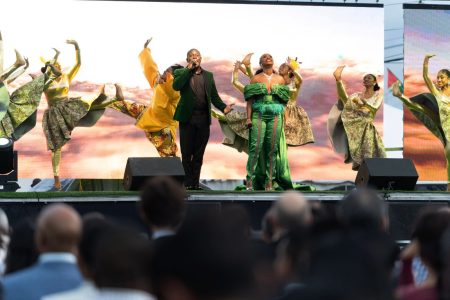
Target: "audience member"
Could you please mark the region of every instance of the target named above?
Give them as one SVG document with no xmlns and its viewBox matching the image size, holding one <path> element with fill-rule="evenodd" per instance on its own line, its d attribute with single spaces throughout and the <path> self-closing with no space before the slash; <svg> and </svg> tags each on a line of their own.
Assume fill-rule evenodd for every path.
<svg viewBox="0 0 450 300">
<path fill-rule="evenodd" d="M 113 227 L 101 214 L 95 213 L 90 213 L 83 216 L 82 237 L 79 244 L 78 259 L 78 265 L 84 280 L 81 286 L 75 289 L 64 292 L 58 293 L 43 297 L 43 300 L 77 300 L 94 299 L 97 295 L 97 289 L 93 282 L 93 277 L 95 261 L 95 254 L 98 242 L 102 237 L 111 231 Z"/>
<path fill-rule="evenodd" d="M 37 261 L 38 255 L 35 239 L 35 226 L 33 221 L 29 218 L 24 218 L 16 223 L 12 228 L 12 231 L 6 259 L 6 267 L 5 274 L 13 273 L 31 266 Z"/>
<path fill-rule="evenodd" d="M 306 200 L 301 193 L 294 191 L 288 191 L 283 193 L 279 199 L 272 205 L 271 211 L 273 208 L 272 223 L 272 243 L 277 244 L 283 236 L 287 234 L 289 230 L 300 228 L 311 224 L 312 220 L 311 208 Z"/>
<path fill-rule="evenodd" d="M 79 286 L 83 281 L 76 265 L 76 257 L 77 247 L 81 233 L 81 221 L 77 212 L 69 206 L 64 204 L 53 204 L 44 208 L 40 214 L 37 221 L 36 240 L 38 250 L 40 254 L 38 263 L 33 266 L 8 275 L 4 279 L 5 299 L 18 300 L 40 300 L 43 296 L 54 293 L 69 290 Z"/>
<path fill-rule="evenodd" d="M 153 234 L 153 239 L 157 239 L 163 237 L 173 235 L 184 219 L 186 209 L 186 205 L 185 201 L 186 195 L 185 191 L 181 184 L 171 177 L 162 177 L 154 177 L 147 181 L 140 193 L 140 210 L 145 222 L 148 224 Z"/>
<path fill-rule="evenodd" d="M 0 208 L 0 274 L 4 274 L 5 270 L 7 251 L 10 240 L 10 228 L 8 218 L 5 212 Z"/>
<path fill-rule="evenodd" d="M 425 210 L 418 218 L 413 231 L 411 244 L 402 252 L 402 260 L 409 260 L 418 255 L 427 269 L 427 277 L 425 281 L 419 285 L 412 284 L 401 286 L 396 291 L 397 297 L 402 300 L 418 300 L 420 299 L 439 300 L 439 282 L 442 278 L 442 274 L 444 265 L 443 258 L 441 253 L 442 249 L 442 238 L 445 231 L 450 225 L 450 208 L 442 208 L 438 209 L 434 208 Z"/>
<path fill-rule="evenodd" d="M 115 230 L 101 238 L 95 251 L 94 268 L 93 276 L 96 286 L 100 289 L 97 297 L 92 299 L 101 300 L 151 300 L 155 299 L 151 294 L 151 267 L 152 251 L 149 241 L 143 238 L 137 233 L 125 230 Z"/>
<path fill-rule="evenodd" d="M 338 217 L 342 223 L 350 227 L 371 230 L 380 230 L 387 231 L 389 226 L 388 209 L 383 199 L 379 196 L 375 190 L 365 189 L 358 188 L 358 189 L 353 190 L 346 195 L 339 204 L 338 211 Z"/>
<path fill-rule="evenodd" d="M 249 244 L 241 239 L 226 232 L 216 215 L 198 215 L 182 226 L 174 238 L 157 250 L 153 267 L 156 291 L 159 298 L 168 300 L 199 299 L 197 300 L 248 299 L 253 289 L 253 279 L 251 254 Z"/>
</svg>

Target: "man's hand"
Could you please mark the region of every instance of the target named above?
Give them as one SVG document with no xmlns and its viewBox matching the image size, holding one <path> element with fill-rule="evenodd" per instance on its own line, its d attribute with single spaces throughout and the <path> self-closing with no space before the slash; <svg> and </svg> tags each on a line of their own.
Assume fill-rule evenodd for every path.
<svg viewBox="0 0 450 300">
<path fill-rule="evenodd" d="M 251 119 L 247 119 L 246 122 L 246 126 L 248 129 L 252 128 L 252 120 Z"/>
<path fill-rule="evenodd" d="M 229 106 L 228 104 L 224 110 L 224 113 L 227 114 L 234 109 L 231 107 L 235 104 L 229 104 Z"/>
</svg>

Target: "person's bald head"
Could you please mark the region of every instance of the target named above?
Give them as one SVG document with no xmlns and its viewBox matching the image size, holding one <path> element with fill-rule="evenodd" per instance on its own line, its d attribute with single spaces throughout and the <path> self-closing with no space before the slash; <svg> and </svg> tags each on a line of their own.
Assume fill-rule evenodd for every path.
<svg viewBox="0 0 450 300">
<path fill-rule="evenodd" d="M 275 215 L 279 224 L 285 229 L 291 229 L 296 227 L 303 226 L 309 224 L 312 220 L 311 208 L 309 204 L 302 194 L 298 192 L 294 191 L 288 191 L 283 193 L 279 199 L 275 204 Z"/>
<path fill-rule="evenodd" d="M 38 218 L 37 223 L 36 240 L 39 252 L 76 252 L 77 247 L 81 234 L 82 223 L 79 214 L 71 207 L 65 204 L 53 204 L 44 208 L 41 212 Z"/>
</svg>

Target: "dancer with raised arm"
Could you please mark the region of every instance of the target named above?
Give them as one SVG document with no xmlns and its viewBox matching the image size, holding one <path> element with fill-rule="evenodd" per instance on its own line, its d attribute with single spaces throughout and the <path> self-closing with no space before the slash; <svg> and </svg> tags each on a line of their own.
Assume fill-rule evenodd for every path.
<svg viewBox="0 0 450 300">
<path fill-rule="evenodd" d="M 431 93 L 420 94 L 410 98 L 404 96 L 400 81 L 393 84 L 393 95 L 399 98 L 414 115 L 434 135 L 440 140 L 444 147 L 444 152 L 446 160 L 447 172 L 447 190 L 450 190 L 450 107 L 450 69 L 443 69 L 439 70 L 436 77 L 436 85 L 430 79 L 428 70 L 430 58 L 436 55 L 429 54 L 425 56 L 423 64 L 423 77 L 427 87 Z"/>
<path fill-rule="evenodd" d="M 158 67 L 151 54 L 151 49 L 147 46 L 152 39 L 150 38 L 144 43 L 144 48 L 139 55 L 139 59 L 146 78 L 150 86 L 153 90 L 153 95 L 150 105 L 145 105 L 134 101 L 126 100 L 113 103 L 110 107 L 130 116 L 136 119 L 136 126 L 144 131 L 148 139 L 155 147 L 161 157 L 176 156 L 178 149 L 176 141 L 176 131 L 179 123 L 173 119 L 176 107 L 180 98 L 180 92 L 176 91 L 172 88 L 173 80 L 173 72 L 178 69 L 183 68 L 183 66 L 175 64 L 166 69 L 161 76 L 158 70 Z"/>
<path fill-rule="evenodd" d="M 66 42 L 74 46 L 76 54 L 76 63 L 67 73 L 63 73 L 57 60 L 59 53 L 57 50 L 54 58 L 46 63 L 42 70 L 45 76 L 44 91 L 47 100 L 48 106 L 44 113 L 42 124 L 47 143 L 47 147 L 52 153 L 52 164 L 55 183 L 54 182 L 55 189 L 61 189 L 61 184 L 59 174 L 59 169 L 61 157 L 61 149 L 71 138 L 71 132 L 77 126 L 93 126 L 101 116 L 105 108 L 114 102 L 124 100 L 120 86 L 116 84 L 116 94 L 115 98 L 110 98 L 104 95 L 104 85 L 98 95 L 89 99 L 80 97 L 69 97 L 69 89 L 72 81 L 80 68 L 81 64 L 80 48 L 75 40 L 67 40 Z"/>
<path fill-rule="evenodd" d="M 342 78 L 342 72 L 345 66 L 339 66 L 332 75 L 335 77 L 339 100 L 330 112 L 328 122 L 328 132 L 334 148 L 337 153 L 345 153 L 345 163 L 352 163 L 352 169 L 357 171 L 365 158 L 378 158 L 386 156 L 383 142 L 374 125 L 374 120 L 376 113 L 381 106 L 383 101 L 383 95 L 379 92 L 380 88 L 377 83 L 376 76 L 372 74 L 368 74 L 363 77 L 363 84 L 366 89 L 362 92 L 357 92 L 348 96 Z"/>
</svg>

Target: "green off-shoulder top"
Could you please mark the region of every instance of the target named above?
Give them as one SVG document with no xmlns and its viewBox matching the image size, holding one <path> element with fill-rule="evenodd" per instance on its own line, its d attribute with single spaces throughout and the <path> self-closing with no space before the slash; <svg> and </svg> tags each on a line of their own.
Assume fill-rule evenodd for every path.
<svg viewBox="0 0 450 300">
<path fill-rule="evenodd" d="M 244 96 L 246 101 L 253 98 L 252 110 L 255 112 L 259 112 L 265 115 L 271 114 L 272 115 L 276 115 L 282 113 L 284 110 L 284 106 L 289 100 L 289 87 L 285 85 L 278 84 L 272 85 L 270 94 L 264 83 L 253 83 L 245 86 L 244 91 Z"/>
</svg>

